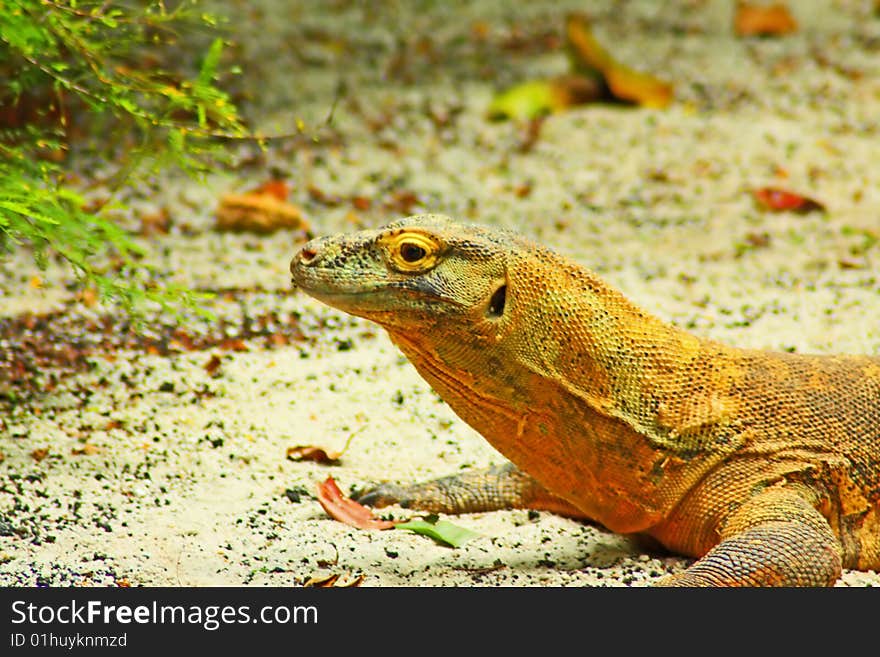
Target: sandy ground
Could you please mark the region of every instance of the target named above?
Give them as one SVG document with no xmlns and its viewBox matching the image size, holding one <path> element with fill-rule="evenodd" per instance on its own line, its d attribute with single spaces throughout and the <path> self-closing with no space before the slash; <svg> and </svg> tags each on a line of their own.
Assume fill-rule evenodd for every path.
<svg viewBox="0 0 880 657">
<path fill-rule="evenodd" d="M 880 150 L 880 21 L 865 2 L 792 2 L 801 30 L 782 39 L 737 39 L 731 34 L 731 2 L 693 0 L 677 2 L 587 2 L 599 37 L 624 62 L 675 82 L 676 102 L 663 112 L 592 105 L 549 118 L 530 150 L 522 126 L 487 123 L 483 114 L 496 88 L 567 70 L 558 42 L 565 10 L 583 3 L 482 3 L 448 9 L 446 3 L 388 3 L 381 12 L 341 3 L 226 3 L 245 74 L 239 82 L 243 108 L 267 133 L 291 131 L 297 120 L 322 137 L 276 144 L 259 161 L 195 182 L 174 176 L 128 193 L 139 212 L 167 208 L 174 223 L 171 234 L 144 240 L 152 261 L 169 279 L 209 290 L 234 289 L 209 304 L 218 317 L 237 321 L 271 311 L 298 324 L 304 339 L 279 346 L 252 338 L 244 352 L 218 347 L 159 356 L 136 350 L 93 358 L 93 369 L 62 380 L 51 392 L 3 402 L 0 475 L 0 585 L 296 585 L 333 574 L 366 586 L 643 585 L 688 563 L 594 526 L 545 513 L 495 512 L 452 518 L 481 535 L 457 550 L 404 531 L 359 531 L 328 518 L 314 497 L 316 483 L 331 474 L 345 491 L 382 481 L 409 482 L 501 462 L 503 458 L 444 405 L 375 326 L 337 313 L 289 289 L 288 263 L 303 236 L 290 231 L 261 236 L 221 234 L 212 229 L 218 196 L 265 181 L 270 170 L 284 174 L 316 234 L 382 224 L 401 214 L 428 211 L 520 229 L 595 269 L 645 308 L 692 331 L 743 346 L 814 352 L 880 353 L 880 245 Z M 1 261 L 2 316 L 57 309 L 85 318 L 103 312 L 71 305 L 63 268 L 38 272 L 25 252 Z M 828 213 L 768 215 L 757 210 L 748 190 L 774 184 L 808 193 L 826 204 Z M 286 448 L 302 443 L 340 450 L 355 435 L 336 466 L 288 461 Z M 846 572 L 842 585 L 880 585 L 880 574 Z M 188 330 L 210 332 L 211 324 L 194 318 Z M 28 284 L 36 273 L 46 282 L 38 291 Z M 204 367 L 214 354 L 221 359 L 217 371 Z"/>
</svg>

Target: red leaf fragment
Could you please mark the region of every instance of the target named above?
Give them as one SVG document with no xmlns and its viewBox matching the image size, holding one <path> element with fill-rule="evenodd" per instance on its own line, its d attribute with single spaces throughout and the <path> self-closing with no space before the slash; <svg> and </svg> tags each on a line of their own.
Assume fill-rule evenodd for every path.
<svg viewBox="0 0 880 657">
<path fill-rule="evenodd" d="M 350 198 L 353 207 L 360 211 L 366 211 L 370 209 L 372 205 L 372 199 L 365 196 L 356 195 Z"/>
<path fill-rule="evenodd" d="M 272 196 L 280 201 L 284 201 L 287 199 L 289 192 L 288 186 L 283 180 L 275 179 L 271 179 L 247 192 L 251 194 L 260 194 Z"/>
<path fill-rule="evenodd" d="M 753 191 L 753 195 L 760 206 L 764 209 L 776 212 L 792 211 L 801 214 L 817 211 L 825 211 L 825 206 L 817 200 L 793 192 L 778 188 L 764 187 Z"/>
<path fill-rule="evenodd" d="M 325 481 L 318 486 L 318 500 L 326 512 L 335 519 L 348 525 L 362 529 L 391 529 L 397 522 L 382 520 L 373 517 L 370 509 L 344 496 L 332 477 L 328 477 Z"/>
</svg>

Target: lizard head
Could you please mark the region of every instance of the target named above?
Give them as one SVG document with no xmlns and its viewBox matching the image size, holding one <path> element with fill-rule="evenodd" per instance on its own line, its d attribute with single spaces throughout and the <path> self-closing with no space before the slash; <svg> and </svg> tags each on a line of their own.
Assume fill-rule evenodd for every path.
<svg viewBox="0 0 880 657">
<path fill-rule="evenodd" d="M 503 242 L 515 236 L 496 230 L 489 233 L 480 227 L 461 224 L 441 215 L 420 215 L 399 220 L 380 228 L 314 239 L 303 246 L 293 258 L 290 267 L 294 285 L 321 301 L 346 312 L 373 320 L 390 330 L 406 330 L 443 323 L 450 330 L 455 325 L 465 325 L 473 329 L 501 318 L 505 311 L 507 286 L 506 256 L 510 251 Z"/>
</svg>

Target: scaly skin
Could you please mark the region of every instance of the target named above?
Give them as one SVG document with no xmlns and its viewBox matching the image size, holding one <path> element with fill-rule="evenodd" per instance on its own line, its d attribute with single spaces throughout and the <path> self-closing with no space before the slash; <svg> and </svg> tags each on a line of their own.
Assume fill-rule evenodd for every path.
<svg viewBox="0 0 880 657">
<path fill-rule="evenodd" d="M 666 579 L 662 584 L 695 586 L 832 585 L 844 568 L 880 569 L 880 357 L 800 355 L 739 349 L 687 333 L 644 312 L 587 269 L 508 231 L 455 223 L 446 217 L 426 215 L 403 219 L 382 228 L 316 239 L 303 247 L 290 264 L 294 282 L 300 289 L 332 306 L 379 323 L 427 381 L 454 410 L 514 464 L 409 487 L 380 486 L 360 499 L 375 505 L 397 502 L 416 508 L 454 513 L 515 507 L 540 508 L 596 521 L 616 532 L 649 534 L 673 552 L 699 558 L 686 572 Z"/>
</svg>

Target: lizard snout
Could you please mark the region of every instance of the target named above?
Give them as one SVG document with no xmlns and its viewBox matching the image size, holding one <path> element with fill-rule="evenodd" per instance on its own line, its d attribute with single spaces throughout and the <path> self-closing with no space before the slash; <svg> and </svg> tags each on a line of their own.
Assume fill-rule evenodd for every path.
<svg viewBox="0 0 880 657">
<path fill-rule="evenodd" d="M 308 267 L 316 265 L 320 261 L 319 254 L 319 249 L 314 246 L 312 242 L 305 245 L 295 254 L 290 263 L 290 270 L 292 275 L 296 278 L 297 270 L 303 267 Z"/>
<path fill-rule="evenodd" d="M 290 262 L 290 271 L 294 287 L 298 287 L 302 282 L 304 272 L 304 268 L 312 266 L 320 260 L 318 256 L 319 250 L 313 247 L 311 241 L 296 252 Z"/>
<path fill-rule="evenodd" d="M 317 255 L 317 251 L 307 245 L 300 249 L 295 259 L 296 259 L 303 265 L 307 266 L 314 261 Z"/>
</svg>

